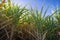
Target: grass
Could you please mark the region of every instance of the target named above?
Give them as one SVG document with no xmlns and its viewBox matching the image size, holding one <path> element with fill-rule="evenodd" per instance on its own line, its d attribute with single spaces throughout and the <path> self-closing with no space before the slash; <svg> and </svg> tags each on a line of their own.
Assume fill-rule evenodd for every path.
<svg viewBox="0 0 60 40">
<path fill-rule="evenodd" d="M 56 10 L 55 11 L 55 12 L 50 15 L 46 16 L 46 12 L 47 13 L 49 7 L 48 6 L 44 13 L 42 13 L 44 9 L 44 7 L 43 5 L 40 11 L 37 9 L 35 9 L 35 10 L 31 8 L 30 10 L 25 7 L 22 7 L 21 9 L 21 7 L 17 5 L 13 5 L 10 1 L 11 0 L 8 0 L 8 4 L 7 4 L 4 3 L 4 6 L 2 2 L 0 9 L 0 31 L 1 29 L 0 34 L 0 40 L 59 40 L 57 37 L 58 34 L 59 36 L 58 32 L 59 34 L 60 24 L 60 9 Z M 57 32 L 57 33 L 56 34 L 56 32 Z"/>
</svg>

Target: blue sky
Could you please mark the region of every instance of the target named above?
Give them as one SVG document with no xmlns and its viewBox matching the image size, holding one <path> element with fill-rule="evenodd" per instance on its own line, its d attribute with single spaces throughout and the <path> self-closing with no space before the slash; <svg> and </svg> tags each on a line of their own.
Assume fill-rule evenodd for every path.
<svg viewBox="0 0 60 40">
<path fill-rule="evenodd" d="M 42 5 L 43 4 L 44 4 L 44 8 L 45 10 L 48 6 L 49 4 L 49 8 L 48 12 L 50 13 L 52 9 L 56 9 L 57 6 L 60 7 L 60 0 L 12 0 L 13 3 L 18 4 L 24 6 L 25 5 L 29 5 L 27 7 L 28 9 L 31 5 L 32 8 L 35 8 L 37 6 L 38 9 L 41 9 Z"/>
<path fill-rule="evenodd" d="M 33 7 L 38 6 L 36 7 L 40 8 L 44 2 L 44 6 L 48 6 L 49 4 L 50 7 L 54 7 L 55 8 L 58 4 L 59 8 L 60 6 L 59 2 L 60 4 L 60 0 L 12 0 L 12 2 L 17 3 L 23 6 L 26 5 L 31 5 Z"/>
</svg>

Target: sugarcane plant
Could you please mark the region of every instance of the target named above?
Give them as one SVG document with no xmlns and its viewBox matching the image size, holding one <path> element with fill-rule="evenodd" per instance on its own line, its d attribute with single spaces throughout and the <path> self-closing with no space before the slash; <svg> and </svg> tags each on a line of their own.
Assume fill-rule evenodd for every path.
<svg viewBox="0 0 60 40">
<path fill-rule="evenodd" d="M 34 19 L 34 22 L 37 29 L 38 30 L 38 40 L 49 40 L 49 39 L 46 39 L 46 37 L 49 37 L 49 35 L 50 35 L 55 32 L 54 31 L 56 31 L 60 27 L 57 25 L 58 22 L 57 22 L 56 18 L 58 18 L 58 20 L 60 19 L 58 17 L 59 17 L 59 12 L 58 12 L 59 10 L 55 10 L 54 13 L 52 13 L 51 15 L 46 16 L 46 13 L 47 13 L 48 7 L 47 7 L 46 11 L 44 12 L 44 14 L 42 13 L 43 11 L 44 6 L 42 6 L 41 11 L 39 11 L 36 9 L 36 11 L 35 11 L 32 9 L 32 11 L 29 11 L 32 12 L 30 13 L 33 19 Z M 50 40 L 54 40 L 52 37 Z M 56 13 L 58 14 L 56 15 Z M 56 15 L 56 17 L 54 15 Z M 57 40 L 56 38 L 55 40 Z M 58 13 L 57 12 L 58 12 Z"/>
<path fill-rule="evenodd" d="M 1 8 L 2 11 L 1 12 L 5 18 L 6 17 L 8 20 L 5 21 L 5 22 L 2 23 L 3 25 L 4 23 L 8 22 L 8 25 L 10 25 L 9 22 L 12 22 L 11 24 L 13 25 L 13 27 L 11 27 L 11 33 L 10 36 L 8 35 L 8 38 L 7 38 L 8 40 L 12 40 L 13 39 L 13 34 L 14 34 L 14 32 L 19 23 L 19 20 L 20 20 L 20 16 L 27 11 L 25 7 L 22 8 L 20 8 L 20 6 L 17 5 L 16 6 L 10 6 L 11 3 L 10 0 L 8 0 L 8 7 L 7 4 L 5 5 L 7 7 L 3 9 Z M 1 27 L 1 29 L 0 30 L 6 27 L 5 25 Z M 5 1 L 5 0 L 2 0 Z M 2 7 L 3 7 L 3 6 Z M 6 25 L 7 25 L 7 24 Z M 8 33 L 7 34 L 8 34 Z"/>
<path fill-rule="evenodd" d="M 54 11 L 54 13 L 52 13 L 51 15 L 48 15 L 48 16 L 46 15 L 49 7 L 47 7 L 45 11 L 43 11 L 44 10 L 44 5 L 42 6 L 41 10 L 38 10 L 38 9 L 33 9 L 32 7 L 31 9 L 27 9 L 26 6 L 25 6 L 21 8 L 21 6 L 18 5 L 14 5 L 11 3 L 11 0 L 8 0 L 8 4 L 5 3 L 5 0 L 2 0 L 2 3 L 0 4 L 0 30 L 1 30 L 1 32 L 3 32 L 1 33 L 2 34 L 2 37 L 0 36 L 0 40 L 58 40 L 58 39 L 56 39 L 55 38 L 53 39 L 53 38 L 51 38 L 51 34 L 53 35 L 53 34 L 55 35 L 54 33 L 55 33 L 55 31 L 60 28 L 59 26 L 60 26 L 60 23 L 59 22 L 60 22 L 60 9 Z M 3 30 L 3 31 L 2 31 Z M 3 33 L 3 34 L 2 33 Z M 53 36 L 54 37 L 54 36 Z M 50 39 L 49 39 L 50 38 Z"/>
</svg>

